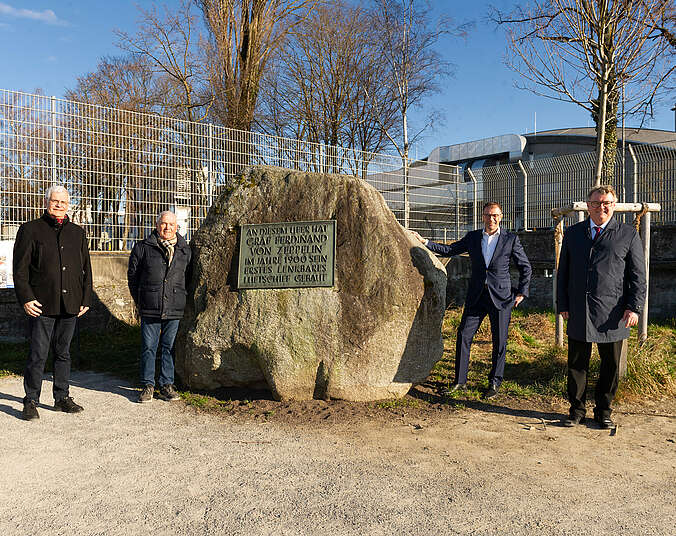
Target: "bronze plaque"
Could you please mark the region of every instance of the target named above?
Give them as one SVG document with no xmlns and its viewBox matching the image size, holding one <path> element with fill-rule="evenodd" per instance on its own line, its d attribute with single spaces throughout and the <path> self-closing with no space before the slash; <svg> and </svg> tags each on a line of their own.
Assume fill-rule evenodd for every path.
<svg viewBox="0 0 676 536">
<path fill-rule="evenodd" d="M 335 259 L 335 219 L 326 221 L 290 222 L 263 224 L 246 224 L 241 226 L 238 274 L 238 289 L 248 289 L 318 287 L 332 287 L 334 283 Z"/>
</svg>

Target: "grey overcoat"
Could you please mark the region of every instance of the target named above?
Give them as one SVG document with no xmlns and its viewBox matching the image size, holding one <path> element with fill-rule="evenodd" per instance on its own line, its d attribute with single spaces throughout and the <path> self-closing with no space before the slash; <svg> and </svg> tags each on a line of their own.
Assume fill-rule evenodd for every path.
<svg viewBox="0 0 676 536">
<path fill-rule="evenodd" d="M 641 241 L 635 229 L 630 225 L 619 223 L 613 216 L 597 240 L 592 240 L 589 219 L 571 226 L 564 234 L 557 277 L 557 312 L 568 311 L 569 315 L 567 333 L 570 338 L 585 342 L 615 342 L 629 337 L 629 328 L 624 327 L 622 320 L 625 309 L 641 314 L 646 294 L 645 264 Z"/>
</svg>

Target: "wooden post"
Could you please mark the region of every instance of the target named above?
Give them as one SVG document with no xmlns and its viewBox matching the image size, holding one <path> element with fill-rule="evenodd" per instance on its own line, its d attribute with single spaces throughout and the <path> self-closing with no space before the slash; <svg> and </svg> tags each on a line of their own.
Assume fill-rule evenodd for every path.
<svg viewBox="0 0 676 536">
<path fill-rule="evenodd" d="M 624 339 L 622 342 L 622 346 L 621 351 L 619 365 L 619 378 L 621 379 L 625 377 L 627 373 L 627 361 L 628 339 Z"/>
<path fill-rule="evenodd" d="M 639 324 L 640 328 L 639 333 L 639 343 L 643 344 L 647 339 L 648 311 L 649 285 L 650 250 L 650 233 L 651 215 L 649 211 L 643 215 L 641 221 L 642 239 L 645 262 L 646 286 L 646 296 L 642 313 L 640 316 Z"/>
<path fill-rule="evenodd" d="M 562 315 L 557 313 L 557 284 L 559 261 L 563 235 L 563 216 L 561 216 L 555 228 L 554 236 L 555 258 L 555 264 L 553 282 L 553 307 L 555 312 L 556 322 L 556 346 L 562 348 L 563 346 L 563 328 L 564 324 Z"/>
</svg>

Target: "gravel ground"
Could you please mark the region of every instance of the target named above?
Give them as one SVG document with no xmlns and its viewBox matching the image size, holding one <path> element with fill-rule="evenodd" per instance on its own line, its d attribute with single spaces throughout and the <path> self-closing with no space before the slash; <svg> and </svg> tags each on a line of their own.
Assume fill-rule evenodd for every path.
<svg viewBox="0 0 676 536">
<path fill-rule="evenodd" d="M 75 373 L 70 394 L 86 408 L 80 415 L 59 414 L 43 403 L 38 422 L 21 421 L 22 378 L 0 378 L 0 425 L 2 432 L 0 487 L 0 535 L 123 535 L 149 533 L 156 535 L 315 535 L 498 535 L 673 535 L 676 524 L 676 421 L 673 401 L 615 412 L 619 427 L 615 435 L 590 425 L 568 430 L 557 425 L 560 415 L 544 411 L 501 408 L 491 411 L 464 408 L 427 417 L 358 419 L 324 423 L 257 421 L 200 412 L 179 402 L 134 403 L 138 390 L 117 379 L 98 374 Z M 44 382 L 42 400 L 51 402 L 51 382 Z"/>
</svg>

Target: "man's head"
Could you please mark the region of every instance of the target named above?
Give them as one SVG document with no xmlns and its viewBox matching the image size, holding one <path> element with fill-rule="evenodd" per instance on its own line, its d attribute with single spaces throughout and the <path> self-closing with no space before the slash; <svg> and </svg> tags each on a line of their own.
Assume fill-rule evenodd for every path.
<svg viewBox="0 0 676 536">
<path fill-rule="evenodd" d="M 170 211 L 163 211 L 158 216 L 156 226 L 156 230 L 159 237 L 165 240 L 172 240 L 176 236 L 177 228 L 177 222 L 176 215 Z"/>
<path fill-rule="evenodd" d="M 483 208 L 483 219 L 485 232 L 489 234 L 494 234 L 498 230 L 502 217 L 502 210 L 500 204 L 496 202 L 487 202 Z"/>
<path fill-rule="evenodd" d="M 587 199 L 587 204 L 590 217 L 593 223 L 598 226 L 604 225 L 613 215 L 617 198 L 614 188 L 610 185 L 601 185 L 591 189 L 588 194 Z"/>
<path fill-rule="evenodd" d="M 64 218 L 69 207 L 69 194 L 65 187 L 58 185 L 52 185 L 45 193 L 45 207 L 48 214 L 53 217 L 60 220 Z"/>
</svg>

